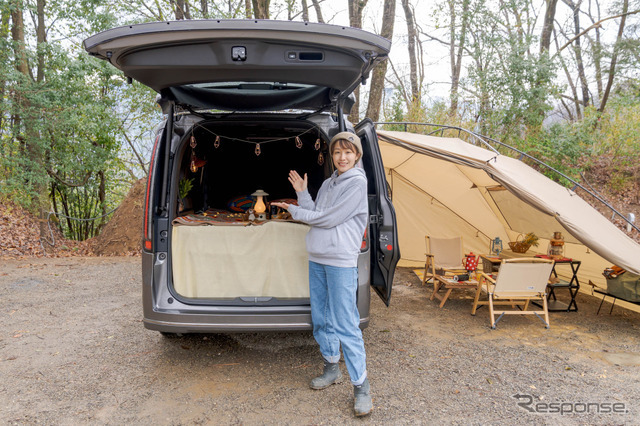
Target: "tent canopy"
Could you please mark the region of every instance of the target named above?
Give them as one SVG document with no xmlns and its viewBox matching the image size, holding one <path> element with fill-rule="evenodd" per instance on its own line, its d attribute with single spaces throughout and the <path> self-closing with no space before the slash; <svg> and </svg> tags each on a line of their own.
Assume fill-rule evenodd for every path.
<svg viewBox="0 0 640 426">
<path fill-rule="evenodd" d="M 463 236 L 464 252 L 489 253 L 490 241 L 499 236 L 508 250 L 508 241 L 516 241 L 519 235 L 534 232 L 540 239 L 538 247 L 532 247 L 532 252 L 546 254 L 548 243 L 554 232 L 561 232 L 565 240 L 565 256 L 583 261 L 579 273 L 581 281 L 590 280 L 604 287 L 603 269 L 615 264 L 640 275 L 640 245 L 626 235 L 574 192 L 554 182 L 519 160 L 484 149 L 455 138 L 446 138 L 409 133 L 378 130 L 380 148 L 397 216 L 400 248 L 402 256 L 400 265 L 409 266 L 424 265 L 425 235 L 440 237 Z"/>
</svg>

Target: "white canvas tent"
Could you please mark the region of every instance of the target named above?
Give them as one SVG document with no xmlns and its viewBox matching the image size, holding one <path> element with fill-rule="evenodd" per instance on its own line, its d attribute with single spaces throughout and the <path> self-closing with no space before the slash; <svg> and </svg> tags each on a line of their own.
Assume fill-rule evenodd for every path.
<svg viewBox="0 0 640 426">
<path fill-rule="evenodd" d="M 565 256 L 583 261 L 578 275 L 583 286 L 590 280 L 602 287 L 606 286 L 602 270 L 615 264 L 640 275 L 640 246 L 572 191 L 554 182 L 520 161 L 468 143 L 456 138 L 445 138 L 401 132 L 382 131 L 378 133 L 382 156 L 397 216 L 401 259 L 399 266 L 424 266 L 425 236 L 448 237 L 462 235 L 465 252 L 488 253 L 491 240 L 499 236 L 508 250 L 507 241 L 516 241 L 519 235 L 534 232 L 540 239 L 538 247 L 532 247 L 531 252 L 546 254 L 549 239 L 555 231 L 560 231 L 565 239 Z"/>
</svg>

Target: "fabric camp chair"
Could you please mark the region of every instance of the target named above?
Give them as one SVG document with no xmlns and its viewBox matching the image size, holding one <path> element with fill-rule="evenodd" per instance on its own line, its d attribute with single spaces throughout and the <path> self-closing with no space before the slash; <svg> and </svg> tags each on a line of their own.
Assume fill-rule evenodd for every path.
<svg viewBox="0 0 640 426">
<path fill-rule="evenodd" d="M 426 248 L 426 257 L 422 283 L 424 286 L 429 279 L 435 283 L 435 275 L 458 274 L 466 272 L 463 262 L 463 252 L 462 237 L 446 238 L 440 238 L 425 236 Z"/>
<path fill-rule="evenodd" d="M 471 315 L 475 315 L 478 305 L 488 305 L 491 324 L 491 328 L 495 329 L 498 321 L 506 314 L 526 315 L 534 314 L 544 322 L 546 328 L 550 328 L 547 300 L 547 285 L 555 262 L 551 259 L 529 258 L 517 258 L 513 259 L 503 259 L 496 279 L 483 272 L 479 278 L 480 282 L 476 294 Z M 538 310 L 528 310 L 531 300 L 539 300 L 543 307 Z M 481 291 L 485 291 L 488 295 L 488 301 L 478 301 Z M 511 305 L 512 309 L 495 310 L 494 305 Z M 500 315 L 496 320 L 495 315 Z"/>
</svg>

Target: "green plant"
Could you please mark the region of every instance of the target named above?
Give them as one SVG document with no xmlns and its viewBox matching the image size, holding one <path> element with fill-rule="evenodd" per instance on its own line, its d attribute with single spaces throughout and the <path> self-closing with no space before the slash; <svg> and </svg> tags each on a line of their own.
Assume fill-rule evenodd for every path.
<svg viewBox="0 0 640 426">
<path fill-rule="evenodd" d="M 186 178 L 182 178 L 179 182 L 179 197 L 182 199 L 186 198 L 189 193 L 193 187 L 193 178 L 189 179 Z"/>
<path fill-rule="evenodd" d="M 537 248 L 538 244 L 539 237 L 537 236 L 532 232 L 530 232 L 525 235 L 522 241 L 523 244 L 530 245 L 531 245 Z"/>
</svg>

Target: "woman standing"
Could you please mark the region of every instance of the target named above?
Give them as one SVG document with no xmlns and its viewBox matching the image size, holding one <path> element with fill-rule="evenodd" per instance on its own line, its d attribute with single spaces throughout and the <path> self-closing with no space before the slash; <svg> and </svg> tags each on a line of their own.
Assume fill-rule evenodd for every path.
<svg viewBox="0 0 640 426">
<path fill-rule="evenodd" d="M 323 374 L 311 380 L 311 389 L 323 389 L 341 381 L 342 375 L 339 368 L 340 350 L 341 345 L 349 375 L 354 386 L 354 408 L 356 416 L 364 416 L 372 410 L 369 381 L 367 377 L 365 348 L 362 333 L 359 327 L 360 320 L 356 302 L 356 295 L 358 280 L 357 261 L 367 222 L 368 209 L 367 192 L 367 180 L 363 169 L 355 167 L 362 156 L 362 146 L 358 136 L 349 132 L 341 132 L 332 138 L 329 149 L 336 171 L 322 184 L 314 203 L 307 189 L 307 174 L 303 178 L 295 171 L 290 171 L 289 180 L 297 194 L 299 206 L 282 203 L 271 203 L 288 210 L 294 219 L 309 224 L 311 228 L 306 238 L 306 244 L 309 255 L 309 275 L 311 310 L 314 336 L 319 345 L 324 361 Z"/>
</svg>

